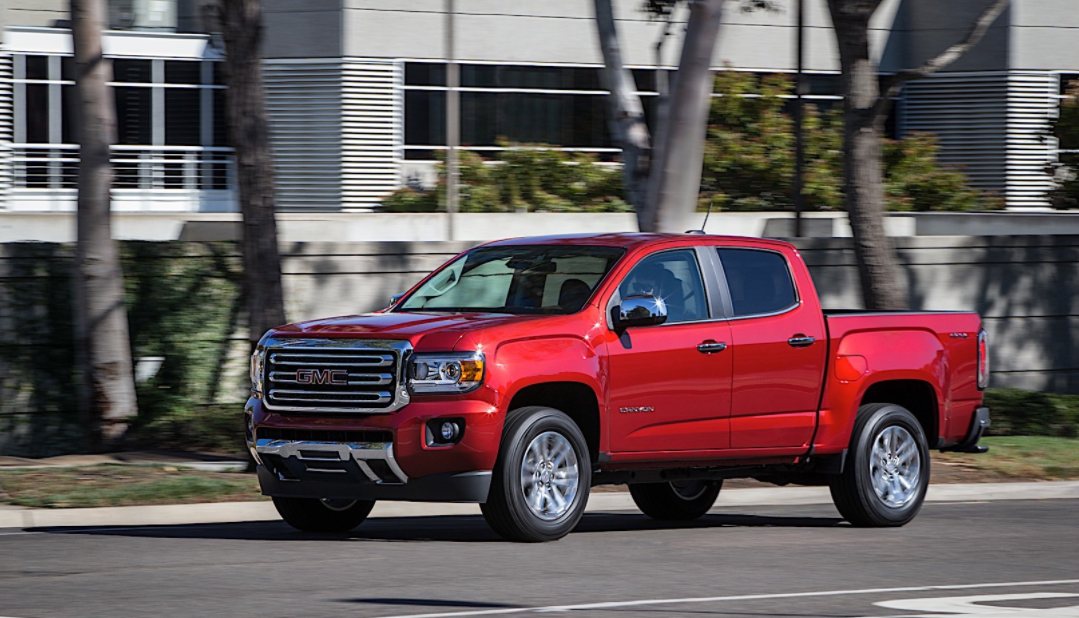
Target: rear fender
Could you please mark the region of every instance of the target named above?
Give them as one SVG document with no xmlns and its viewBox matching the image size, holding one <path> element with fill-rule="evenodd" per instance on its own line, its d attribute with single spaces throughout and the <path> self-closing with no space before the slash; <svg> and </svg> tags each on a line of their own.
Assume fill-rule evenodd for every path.
<svg viewBox="0 0 1079 618">
<path fill-rule="evenodd" d="M 944 415 L 947 408 L 942 393 L 947 392 L 948 370 L 947 355 L 936 334 L 929 330 L 911 329 L 906 330 L 871 331 L 853 333 L 844 337 L 836 348 L 825 382 L 827 391 L 827 407 L 821 410 L 819 427 L 814 444 L 814 450 L 821 453 L 837 453 L 848 447 L 858 409 L 867 392 L 873 385 L 892 380 L 916 380 L 928 383 L 933 389 L 937 404 L 937 428 L 946 427 Z M 853 379 L 848 366 L 838 361 L 847 357 L 861 357 L 856 366 L 864 369 L 861 376 Z M 927 438 L 932 445 L 938 436 L 928 435 Z M 846 373 L 839 373 L 841 367 L 845 368 Z"/>
</svg>

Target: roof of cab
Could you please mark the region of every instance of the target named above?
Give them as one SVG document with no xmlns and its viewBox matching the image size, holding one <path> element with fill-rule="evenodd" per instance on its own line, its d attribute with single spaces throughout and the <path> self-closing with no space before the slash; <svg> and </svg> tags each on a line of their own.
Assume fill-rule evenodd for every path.
<svg viewBox="0 0 1079 618">
<path fill-rule="evenodd" d="M 705 234 L 643 233 L 603 233 L 601 234 L 574 234 L 522 237 L 493 241 L 483 246 L 559 245 L 593 245 L 619 247 L 630 249 L 672 240 L 698 239 L 712 241 L 734 240 L 759 242 L 763 244 L 790 246 L 788 242 L 752 237 L 711 235 Z"/>
</svg>

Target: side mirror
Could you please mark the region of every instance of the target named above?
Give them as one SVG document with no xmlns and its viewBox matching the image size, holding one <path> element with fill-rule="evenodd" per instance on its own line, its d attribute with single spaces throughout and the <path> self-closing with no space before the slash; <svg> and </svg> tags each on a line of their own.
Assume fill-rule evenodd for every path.
<svg viewBox="0 0 1079 618">
<path fill-rule="evenodd" d="M 614 325 L 617 330 L 623 330 L 630 327 L 659 325 L 665 322 L 668 316 L 666 305 L 662 299 L 648 294 L 624 297 L 619 305 L 614 308 Z"/>
<path fill-rule="evenodd" d="M 405 294 L 401 293 L 391 296 L 389 306 L 392 307 L 396 305 Z"/>
</svg>

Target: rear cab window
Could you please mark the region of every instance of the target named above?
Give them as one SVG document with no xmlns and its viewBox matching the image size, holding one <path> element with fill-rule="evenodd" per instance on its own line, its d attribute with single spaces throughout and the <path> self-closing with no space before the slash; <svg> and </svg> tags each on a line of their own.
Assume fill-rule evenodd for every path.
<svg viewBox="0 0 1079 618">
<path fill-rule="evenodd" d="M 787 261 L 780 253 L 764 250 L 732 248 L 717 248 L 731 298 L 734 317 L 741 317 L 779 313 L 791 308 L 799 301 Z"/>
</svg>

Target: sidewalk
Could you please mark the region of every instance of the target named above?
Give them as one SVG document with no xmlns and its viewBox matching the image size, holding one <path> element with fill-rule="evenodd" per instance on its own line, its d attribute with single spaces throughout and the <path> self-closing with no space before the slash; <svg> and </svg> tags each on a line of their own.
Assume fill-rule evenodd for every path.
<svg viewBox="0 0 1079 618">
<path fill-rule="evenodd" d="M 276 520 L 280 518 L 270 501 L 68 509 L 32 509 L 0 506 L 0 528 L 81 527 L 108 526 L 157 526 L 247 522 Z M 1015 500 L 1079 499 L 1079 481 L 1055 482 L 958 484 L 931 485 L 927 497 L 928 502 L 957 502 Z M 723 491 L 717 503 L 718 507 L 831 504 L 828 488 L 819 487 L 777 487 L 754 489 L 732 489 Z M 379 502 L 370 517 L 408 517 L 462 515 L 479 515 L 478 504 Z M 631 498 L 627 492 L 599 492 L 591 495 L 587 508 L 589 512 L 637 510 Z"/>
</svg>

